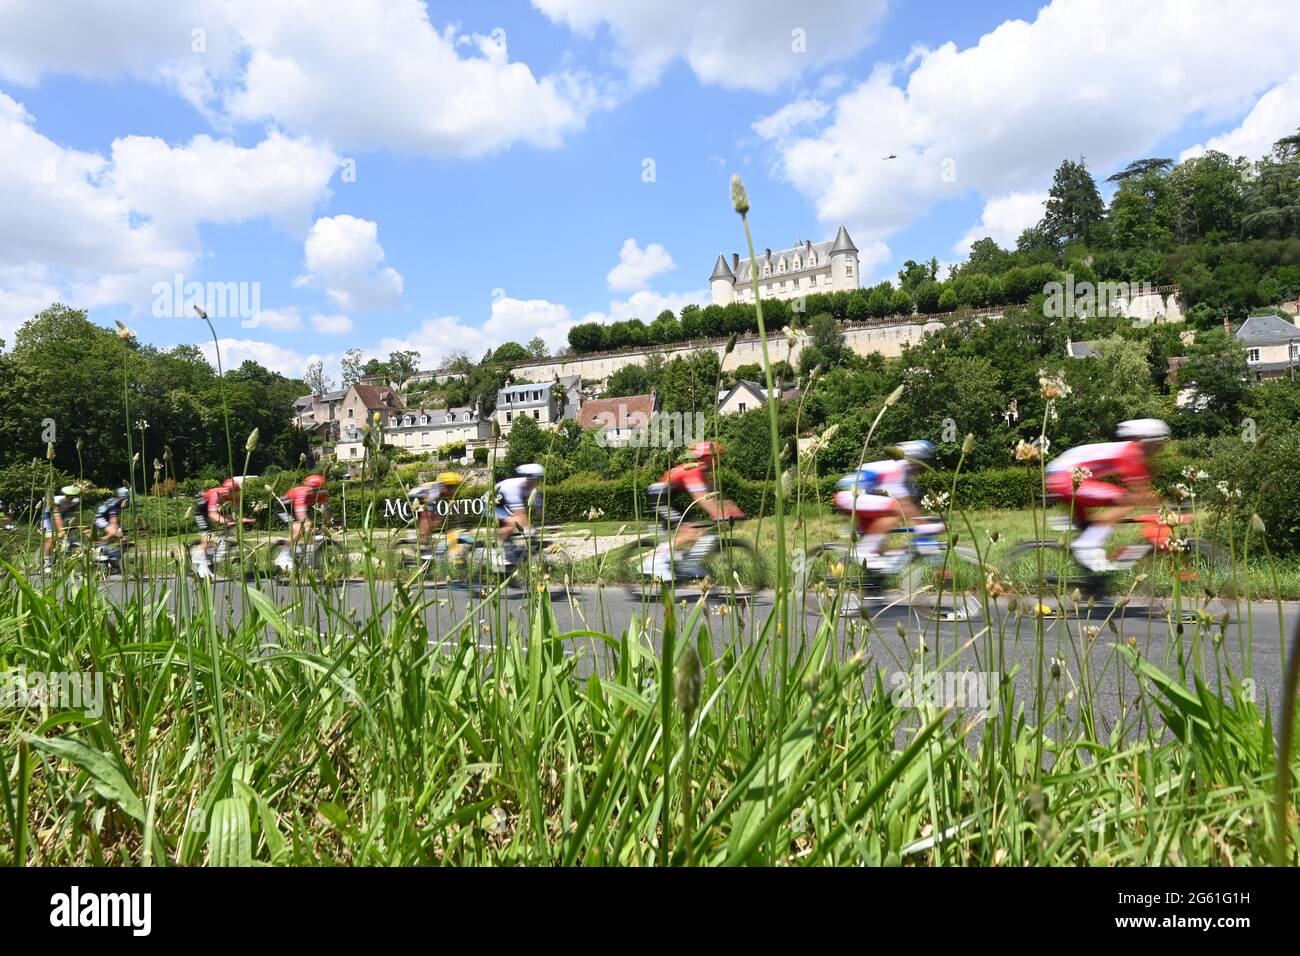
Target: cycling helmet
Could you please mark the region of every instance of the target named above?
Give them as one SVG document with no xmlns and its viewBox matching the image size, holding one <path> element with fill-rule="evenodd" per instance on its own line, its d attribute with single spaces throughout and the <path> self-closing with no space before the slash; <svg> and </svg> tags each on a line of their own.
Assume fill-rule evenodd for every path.
<svg viewBox="0 0 1300 956">
<path fill-rule="evenodd" d="M 906 458 L 926 462 L 931 461 L 934 456 L 934 447 L 931 442 L 924 440 L 905 441 L 897 445 L 898 449 Z"/>
<path fill-rule="evenodd" d="M 130 491 L 127 487 L 124 486 L 117 488 L 115 493 L 117 497 L 122 498 L 129 497 Z"/>
<path fill-rule="evenodd" d="M 717 443 L 710 441 L 701 441 L 695 443 L 690 450 L 690 457 L 697 459 L 701 459 L 710 458 L 716 460 L 721 456 L 722 449 Z"/>
<path fill-rule="evenodd" d="M 1124 421 L 1117 426 L 1116 437 L 1121 440 L 1142 441 L 1163 441 L 1169 438 L 1171 433 L 1169 426 L 1162 420 L 1151 418 Z"/>
<path fill-rule="evenodd" d="M 522 477 L 536 480 L 544 476 L 544 468 L 540 464 L 532 463 L 519 466 L 517 470 L 517 474 Z"/>
<path fill-rule="evenodd" d="M 439 484 L 448 487 L 454 487 L 459 485 L 463 482 L 461 476 L 455 472 L 447 471 L 438 474 L 436 479 Z"/>
<path fill-rule="evenodd" d="M 76 485 L 69 485 L 61 488 L 61 492 L 64 497 L 74 499 L 80 497 L 80 487 Z"/>
<path fill-rule="evenodd" d="M 322 487 L 325 483 L 324 477 L 320 475 L 315 474 L 309 475 L 304 479 L 304 483 L 306 486 L 314 489 Z"/>
</svg>

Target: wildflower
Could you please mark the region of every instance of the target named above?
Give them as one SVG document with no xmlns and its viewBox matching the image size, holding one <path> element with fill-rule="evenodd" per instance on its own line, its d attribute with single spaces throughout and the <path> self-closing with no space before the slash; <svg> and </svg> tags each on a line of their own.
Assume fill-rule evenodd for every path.
<svg viewBox="0 0 1300 956">
<path fill-rule="evenodd" d="M 605 512 L 601 509 L 597 507 L 591 507 L 587 513 L 587 520 L 594 521 L 604 516 Z"/>
<path fill-rule="evenodd" d="M 1054 400 L 1068 396 L 1072 391 L 1061 375 L 1049 376 L 1045 370 L 1040 370 L 1039 379 L 1042 396 L 1049 400 Z"/>
<path fill-rule="evenodd" d="M 1077 491 L 1083 481 L 1093 478 L 1093 473 L 1085 466 L 1077 466 L 1072 469 L 1072 488 Z"/>
<path fill-rule="evenodd" d="M 55 453 L 54 444 L 50 441 L 47 445 L 47 449 L 46 454 L 47 460 L 52 461 L 55 459 Z"/>
<path fill-rule="evenodd" d="M 1050 660 L 1050 667 L 1051 677 L 1054 681 L 1060 679 L 1062 671 L 1064 667 L 1064 662 L 1059 658 L 1053 656 Z"/>
<path fill-rule="evenodd" d="M 732 333 L 728 339 L 724 351 L 724 355 L 729 355 L 734 350 L 738 337 L 736 333 Z"/>
<path fill-rule="evenodd" d="M 990 543 L 996 544 L 1000 539 L 1000 532 L 998 531 L 988 532 L 988 536 Z"/>
<path fill-rule="evenodd" d="M 922 506 L 926 511 L 938 512 L 946 509 L 950 495 L 946 492 L 925 494 L 922 499 Z"/>
<path fill-rule="evenodd" d="M 246 442 L 246 451 L 251 453 L 257 446 L 259 438 L 259 429 L 255 427 L 251 433 L 250 433 Z"/>
<path fill-rule="evenodd" d="M 1099 627 L 1092 625 L 1084 627 L 1084 637 L 1090 642 L 1095 640 L 1099 633 Z"/>
<path fill-rule="evenodd" d="M 117 329 L 117 334 L 120 339 L 124 341 L 129 341 L 135 339 L 135 333 L 119 320 L 115 320 L 115 324 Z"/>
<path fill-rule="evenodd" d="M 1209 475 L 1204 471 L 1192 465 L 1188 465 L 1182 471 L 1182 477 L 1191 483 L 1208 479 Z"/>
<path fill-rule="evenodd" d="M 731 196 L 734 208 L 737 213 L 743 216 L 748 213 L 750 206 L 746 191 L 741 178 L 737 175 L 733 175 L 731 181 Z"/>
<path fill-rule="evenodd" d="M 1260 534 L 1264 534 L 1266 531 L 1266 527 L 1264 522 L 1260 516 L 1256 513 L 1252 513 L 1250 522 L 1253 530 Z"/>
<path fill-rule="evenodd" d="M 975 438 L 973 433 L 968 433 L 963 441 L 961 452 L 962 456 L 967 456 L 972 452 L 975 445 Z"/>
<path fill-rule="evenodd" d="M 1040 460 L 1041 456 L 1040 452 L 1037 446 L 1026 442 L 1022 439 L 1016 445 L 1013 453 L 1016 461 L 1035 461 Z"/>
<path fill-rule="evenodd" d="M 140 431 L 144 431 L 149 427 L 149 423 L 143 419 L 139 419 L 135 424 L 136 429 Z"/>
<path fill-rule="evenodd" d="M 1136 650 L 1137 646 L 1137 636 L 1129 636 L 1127 639 L 1127 643 L 1128 647 L 1132 650 Z"/>
<path fill-rule="evenodd" d="M 1186 483 L 1179 483 L 1174 486 L 1173 490 L 1176 496 L 1182 500 L 1195 497 L 1194 491 Z"/>
<path fill-rule="evenodd" d="M 799 340 L 798 330 L 792 326 L 787 326 L 784 330 L 785 337 L 787 341 L 788 347 L 792 350 L 797 347 Z"/>
<path fill-rule="evenodd" d="M 996 570 L 991 568 L 986 575 L 986 588 L 988 596 L 995 599 L 1005 593 L 1005 588 Z"/>
<path fill-rule="evenodd" d="M 891 407 L 896 404 L 901 399 L 904 389 L 904 385 L 899 385 L 885 400 L 885 407 Z"/>
</svg>

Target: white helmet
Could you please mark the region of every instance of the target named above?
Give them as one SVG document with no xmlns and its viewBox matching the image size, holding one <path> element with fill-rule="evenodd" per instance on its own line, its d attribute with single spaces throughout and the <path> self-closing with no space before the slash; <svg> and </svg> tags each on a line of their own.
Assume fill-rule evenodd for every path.
<svg viewBox="0 0 1300 956">
<path fill-rule="evenodd" d="M 1160 441 L 1168 439 L 1171 434 L 1169 426 L 1163 421 L 1153 418 L 1146 418 L 1124 421 L 1117 426 L 1116 435 L 1120 440 L 1143 441 L 1151 440 Z"/>
<path fill-rule="evenodd" d="M 517 474 L 522 477 L 533 479 L 540 479 L 544 474 L 544 468 L 539 464 L 532 463 L 519 466 L 517 470 Z"/>
</svg>

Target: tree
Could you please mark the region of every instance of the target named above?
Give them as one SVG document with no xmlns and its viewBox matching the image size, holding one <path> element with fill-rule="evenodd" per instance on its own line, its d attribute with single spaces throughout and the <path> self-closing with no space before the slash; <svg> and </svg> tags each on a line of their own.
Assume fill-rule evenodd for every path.
<svg viewBox="0 0 1300 956">
<path fill-rule="evenodd" d="M 529 351 L 514 341 L 508 341 L 496 348 L 492 355 L 492 361 L 498 363 L 513 363 L 527 361 L 533 357 Z"/>
<path fill-rule="evenodd" d="M 717 353 L 710 349 L 695 351 L 686 356 L 676 358 L 664 364 L 661 380 L 661 409 L 666 412 L 710 412 L 716 407 L 718 386 L 720 379 L 720 365 Z"/>
<path fill-rule="evenodd" d="M 1168 247 L 1172 243 L 1175 214 L 1174 200 L 1167 176 L 1156 168 L 1124 179 L 1112 198 L 1109 213 L 1112 244 L 1121 249 L 1160 249 Z"/>
<path fill-rule="evenodd" d="M 549 357 L 549 350 L 544 340 L 539 335 L 531 339 L 526 347 L 529 356 L 535 359 L 544 359 Z"/>
<path fill-rule="evenodd" d="M 900 288 L 915 296 L 916 288 L 926 282 L 933 282 L 936 278 L 938 266 L 937 260 L 933 258 L 927 263 L 918 263 L 910 259 L 905 261 L 903 268 L 898 271 Z"/>
<path fill-rule="evenodd" d="M 1182 431 L 1209 436 L 1235 430 L 1242 420 L 1241 410 L 1248 394 L 1246 354 L 1236 340 L 1218 328 L 1199 332 L 1186 362 L 1178 372 L 1178 387 L 1192 390 L 1192 402 L 1179 418 Z"/>
<path fill-rule="evenodd" d="M 574 352 L 579 355 L 598 351 L 604 349 L 604 328 L 601 324 L 594 322 L 577 324 L 569 330 L 568 341 Z"/>
<path fill-rule="evenodd" d="M 845 337 L 841 323 L 828 313 L 821 312 L 813 316 L 808 325 L 809 343 L 803 353 L 813 352 L 816 359 L 813 365 L 820 364 L 828 369 L 841 363 L 846 355 Z M 805 363 L 801 359 L 801 366 Z"/>
<path fill-rule="evenodd" d="M 1082 158 L 1077 162 L 1066 160 L 1057 168 L 1045 207 L 1045 215 L 1039 227 L 1058 245 L 1079 241 L 1089 242 L 1094 231 L 1103 218 L 1104 206 L 1092 176 Z"/>
<path fill-rule="evenodd" d="M 359 381 L 363 375 L 362 353 L 360 349 L 354 348 L 349 348 L 345 352 L 340 362 L 341 376 L 341 387 L 346 390 Z"/>
<path fill-rule="evenodd" d="M 542 430 L 538 424 L 529 415 L 520 415 L 514 419 L 507 436 L 507 453 L 505 457 L 506 468 L 512 473 L 521 465 L 541 461 L 547 452 L 550 444 L 550 435 Z"/>
<path fill-rule="evenodd" d="M 1240 233 L 1245 197 L 1242 168 L 1222 152 L 1210 151 L 1203 155 L 1185 160 L 1171 171 L 1168 178 L 1174 205 L 1174 229 L 1179 242 L 1185 243 L 1197 241 L 1213 233 L 1221 233 L 1235 237 Z"/>
<path fill-rule="evenodd" d="M 1163 174 L 1169 171 L 1173 165 L 1173 160 L 1168 158 L 1148 158 L 1133 161 L 1124 169 L 1107 178 L 1107 182 L 1114 183 L 1121 183 L 1130 179 L 1141 177 L 1152 173 Z"/>
<path fill-rule="evenodd" d="M 309 363 L 305 370 L 303 380 L 313 395 L 322 395 L 332 389 L 332 380 L 325 374 L 323 361 L 316 360 Z"/>
</svg>

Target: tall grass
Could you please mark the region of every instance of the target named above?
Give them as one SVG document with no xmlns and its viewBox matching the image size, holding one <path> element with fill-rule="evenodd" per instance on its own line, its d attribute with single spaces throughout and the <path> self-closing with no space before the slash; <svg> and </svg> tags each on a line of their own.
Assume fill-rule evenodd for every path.
<svg viewBox="0 0 1300 956">
<path fill-rule="evenodd" d="M 1225 622 L 1199 595 L 1174 592 L 1174 608 L 1136 633 L 1122 606 L 1096 606 L 1062 587 L 1012 582 L 956 497 L 954 483 L 947 526 L 981 553 L 975 581 L 941 575 L 897 599 L 907 616 L 848 603 L 848 594 L 781 574 L 771 605 L 737 603 L 735 582 L 718 582 L 713 594 L 645 594 L 620 630 L 588 622 L 597 610 L 567 582 L 536 579 L 520 594 L 498 576 L 473 595 L 427 586 L 419 572 L 387 574 L 368 509 L 361 531 L 360 581 L 253 578 L 201 587 L 186 582 L 184 553 L 162 552 L 130 588 L 99 584 L 75 567 L 38 579 L 9 563 L 0 568 L 0 672 L 91 672 L 104 676 L 104 712 L 37 702 L 0 708 L 0 863 L 23 865 L 197 864 L 806 865 L 1091 865 L 1296 863 L 1297 800 L 1289 785 L 1297 657 L 1293 646 L 1281 717 L 1253 691 Z M 975 669 L 996 675 L 987 701 L 900 699 L 894 678 L 900 672 L 931 678 Z M 788 516 L 775 435 L 773 545 L 784 549 Z M 920 613 L 956 590 L 981 613 L 949 622 Z M 1074 613 L 1046 618 L 1037 607 L 1048 599 Z M 1138 598 L 1150 579 L 1131 581 L 1129 598 Z"/>
</svg>

